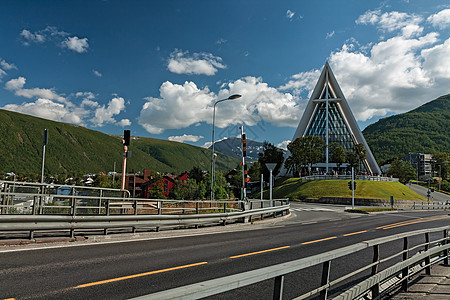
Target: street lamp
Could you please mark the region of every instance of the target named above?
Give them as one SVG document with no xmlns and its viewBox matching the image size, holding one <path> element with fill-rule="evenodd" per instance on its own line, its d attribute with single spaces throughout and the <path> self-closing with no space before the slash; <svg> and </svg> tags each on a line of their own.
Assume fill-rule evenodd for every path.
<svg viewBox="0 0 450 300">
<path fill-rule="evenodd" d="M 218 103 L 228 100 L 233 100 L 241 97 L 241 95 L 239 94 L 234 94 L 228 97 L 229 98 L 219 100 L 214 103 L 213 110 L 213 122 L 212 127 L 213 125 L 212 132 L 212 146 L 211 167 L 211 202 L 214 198 L 215 177 L 215 159 L 214 155 L 215 155 L 214 149 L 214 145 L 215 141 L 214 140 L 215 120 L 215 108 Z"/>
</svg>

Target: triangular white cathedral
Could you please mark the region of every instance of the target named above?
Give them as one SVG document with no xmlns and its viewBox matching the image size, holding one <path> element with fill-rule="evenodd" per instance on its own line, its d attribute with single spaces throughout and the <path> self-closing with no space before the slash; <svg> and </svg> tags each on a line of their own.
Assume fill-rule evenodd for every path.
<svg viewBox="0 0 450 300">
<path fill-rule="evenodd" d="M 326 141 L 326 145 L 336 142 L 347 151 L 352 151 L 355 144 L 362 143 L 367 151 L 367 158 L 363 163 L 365 168 L 369 174 L 381 174 L 380 169 L 357 123 L 330 67 L 327 61 L 324 67 L 302 117 L 292 140 L 301 137 L 313 135 L 321 138 Z M 317 167 L 324 168 L 328 172 L 336 165 L 331 163 L 328 146 L 325 155 L 325 162 L 317 164 Z"/>
</svg>

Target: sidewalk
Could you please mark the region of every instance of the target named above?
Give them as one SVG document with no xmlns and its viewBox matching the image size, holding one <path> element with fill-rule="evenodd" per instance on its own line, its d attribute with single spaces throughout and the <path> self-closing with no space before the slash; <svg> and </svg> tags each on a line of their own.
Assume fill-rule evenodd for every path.
<svg viewBox="0 0 450 300">
<path fill-rule="evenodd" d="M 441 263 L 432 267 L 431 271 L 431 275 L 425 275 L 425 270 L 417 277 L 410 281 L 408 289 L 408 292 L 398 291 L 387 296 L 383 299 L 407 300 L 422 299 L 422 298 L 429 299 L 439 299 L 446 300 L 450 299 L 450 265 L 445 265 Z"/>
</svg>

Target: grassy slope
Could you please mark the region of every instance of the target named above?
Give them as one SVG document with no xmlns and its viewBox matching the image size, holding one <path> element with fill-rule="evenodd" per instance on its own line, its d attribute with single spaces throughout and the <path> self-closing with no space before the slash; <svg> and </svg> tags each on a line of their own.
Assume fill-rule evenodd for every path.
<svg viewBox="0 0 450 300">
<path fill-rule="evenodd" d="M 348 180 L 321 180 L 305 182 L 300 182 L 298 178 L 291 178 L 287 179 L 283 179 L 277 182 L 273 192 L 273 198 L 289 198 L 293 200 L 298 200 L 308 198 L 335 197 L 351 197 L 352 194 L 348 187 Z M 427 200 L 399 182 L 383 182 L 356 180 L 357 186 L 355 193 L 355 198 L 390 199 L 390 196 L 394 196 L 394 199 L 400 200 Z"/>
<path fill-rule="evenodd" d="M 46 127 L 49 132 L 49 140 L 46 150 L 46 174 L 57 174 L 77 172 L 85 173 L 89 172 L 112 171 L 114 163 L 116 161 L 116 170 L 121 170 L 121 164 L 123 147 L 121 143 L 121 137 L 109 135 L 79 126 L 65 123 L 51 121 L 22 114 L 0 110 L 0 172 L 31 173 L 40 174 L 42 155 L 42 143 L 43 131 Z M 148 138 L 141 138 L 131 141 L 130 149 L 133 155 L 128 161 L 127 170 L 141 170 L 145 168 L 165 172 L 179 172 L 189 170 L 196 165 L 207 171 L 210 167 L 210 151 L 202 148 L 180 143 Z M 220 154 L 216 167 L 220 169 L 231 169 L 238 164 L 239 160 Z"/>
</svg>

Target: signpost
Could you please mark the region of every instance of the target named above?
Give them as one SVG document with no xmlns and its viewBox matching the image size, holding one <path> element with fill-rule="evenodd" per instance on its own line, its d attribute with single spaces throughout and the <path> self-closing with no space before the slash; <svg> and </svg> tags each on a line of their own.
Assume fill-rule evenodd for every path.
<svg viewBox="0 0 450 300">
<path fill-rule="evenodd" d="M 272 184 L 273 180 L 272 173 L 277 164 L 275 163 L 267 163 L 265 164 L 268 169 L 269 169 L 270 175 L 270 184 L 269 182 L 270 189 L 269 196 L 269 200 L 272 201 Z M 274 203 L 273 204 L 274 206 Z"/>
</svg>

